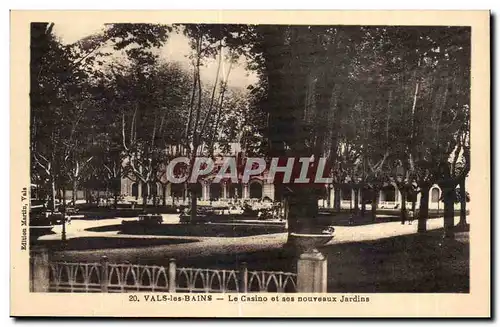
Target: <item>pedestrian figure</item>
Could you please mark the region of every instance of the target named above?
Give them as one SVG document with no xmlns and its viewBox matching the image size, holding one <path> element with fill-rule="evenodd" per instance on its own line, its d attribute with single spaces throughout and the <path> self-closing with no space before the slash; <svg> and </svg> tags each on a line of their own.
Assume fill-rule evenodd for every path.
<svg viewBox="0 0 500 327">
<path fill-rule="evenodd" d="M 408 221 L 409 225 L 412 225 L 412 223 L 414 219 L 414 215 L 415 215 L 413 210 L 410 210 L 408 217 Z"/>
<path fill-rule="evenodd" d="M 348 222 L 348 225 L 353 225 L 354 221 L 354 213 L 351 211 Z"/>
</svg>

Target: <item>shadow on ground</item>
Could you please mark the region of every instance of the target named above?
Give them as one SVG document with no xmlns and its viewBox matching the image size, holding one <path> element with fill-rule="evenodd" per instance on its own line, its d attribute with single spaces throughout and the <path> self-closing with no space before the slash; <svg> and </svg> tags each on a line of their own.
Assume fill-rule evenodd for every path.
<svg viewBox="0 0 500 327">
<path fill-rule="evenodd" d="M 102 232 L 116 231 L 120 234 L 135 235 L 151 235 L 174 236 L 187 236 L 210 237 L 240 237 L 285 232 L 285 225 L 257 224 L 250 224 L 199 224 L 195 225 L 187 224 L 166 224 L 154 225 L 132 224 L 119 224 L 103 226 L 88 228 L 87 231 Z"/>
<path fill-rule="evenodd" d="M 40 245 L 45 247 L 52 251 L 78 250 L 83 251 L 83 250 L 104 249 L 129 248 L 146 247 L 158 245 L 169 245 L 196 242 L 196 240 L 176 239 L 158 239 L 124 238 L 112 237 L 114 238 L 104 237 L 83 237 L 79 238 L 72 238 L 63 243 L 59 240 L 39 240 L 32 243 L 32 245 Z"/>
<path fill-rule="evenodd" d="M 363 215 L 354 216 L 352 220 L 350 219 L 351 215 L 348 211 L 343 211 L 336 213 L 330 210 L 321 210 L 317 218 L 319 224 L 337 226 L 356 226 L 371 225 L 396 221 L 401 221 L 401 217 L 399 211 L 391 210 L 383 210 L 377 211 L 377 218 L 373 220 L 371 212 L 367 212 Z M 436 212 L 434 213 L 430 213 L 428 219 L 437 219 L 443 217 Z M 414 225 L 418 223 L 417 218 L 411 221 Z M 408 224 L 408 219 L 405 223 Z"/>
<path fill-rule="evenodd" d="M 442 230 L 434 230 L 423 236 L 416 234 L 389 238 L 375 241 L 338 244 L 333 244 L 320 249 L 328 257 L 328 292 L 352 292 L 369 293 L 390 292 L 398 293 L 402 292 L 415 293 L 469 293 L 469 252 L 468 233 L 457 233 L 456 240 L 442 242 Z M 248 266 L 248 270 L 263 270 L 296 272 L 296 256 L 283 249 L 243 253 L 235 255 L 231 254 L 184 258 L 180 256 L 176 258 L 178 266 L 223 269 L 237 269 L 244 261 Z M 149 264 L 159 264 L 154 259 L 150 258 Z M 168 264 L 165 260 L 162 264 Z"/>
<path fill-rule="evenodd" d="M 423 235 L 414 234 L 367 242 L 333 245 L 326 247 L 322 250 L 328 257 L 328 292 L 441 292 L 464 293 L 469 292 L 469 250 L 468 233 L 457 233 L 457 239 L 444 242 L 442 238 L 443 230 L 436 230 Z"/>
<path fill-rule="evenodd" d="M 443 229 L 430 231 L 423 235 L 415 234 L 399 236 L 371 241 L 327 245 L 321 249 L 328 259 L 328 292 L 337 293 L 382 293 L 386 292 L 395 293 L 469 293 L 469 234 L 465 231 L 457 231 L 455 239 L 443 242 Z M 253 252 L 251 248 L 233 254 L 229 248 L 225 254 L 216 251 L 211 254 L 210 247 L 206 247 L 198 254 L 187 256 L 182 250 L 182 243 L 173 256 L 167 256 L 162 252 L 155 251 L 148 255 L 143 255 L 131 263 L 163 266 L 167 266 L 170 258 L 175 258 L 179 267 L 211 268 L 218 269 L 238 269 L 244 261 L 250 270 L 259 270 L 296 272 L 296 254 L 281 248 Z M 223 233 L 227 236 L 243 235 L 238 232 L 247 233 L 250 228 L 246 226 L 212 224 L 208 225 L 164 225 L 162 233 L 173 234 L 213 236 Z M 140 242 L 129 246 L 148 246 L 171 242 L 171 240 L 129 239 L 125 242 Z M 80 260 L 78 252 L 72 252 L 70 261 L 98 261 L 100 257 L 84 254 Z M 269 232 L 270 226 L 256 226 L 255 233 Z M 132 252 L 128 254 L 129 249 L 123 248 L 120 256 L 125 259 L 133 257 Z M 98 244 L 87 239 L 85 244 Z M 139 235 L 145 231 L 136 230 Z M 105 247 L 102 243 L 99 248 Z M 154 229 L 158 232 L 158 226 Z"/>
</svg>

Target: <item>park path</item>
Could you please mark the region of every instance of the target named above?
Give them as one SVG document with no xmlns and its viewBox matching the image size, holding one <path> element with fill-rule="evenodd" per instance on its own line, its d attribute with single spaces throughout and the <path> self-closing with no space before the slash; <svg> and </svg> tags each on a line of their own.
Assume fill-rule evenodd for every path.
<svg viewBox="0 0 500 327">
<path fill-rule="evenodd" d="M 138 262 L 153 258 L 166 258 L 173 257 L 177 258 L 200 257 L 243 253 L 277 249 L 282 247 L 286 241 L 287 233 L 279 233 L 242 237 L 204 237 L 146 236 L 153 238 L 173 238 L 196 239 L 200 242 L 164 245 L 156 245 L 145 247 L 110 249 L 100 249 L 58 252 L 53 254 L 53 260 L 82 261 L 98 261 L 104 254 L 113 262 L 121 262 L 125 261 Z M 413 234 L 417 232 L 417 223 L 415 220 L 412 225 L 407 224 L 403 225 L 399 222 L 389 222 L 357 226 L 335 226 L 335 238 L 328 245 L 334 244 L 369 241 L 403 235 Z M 75 225 L 76 220 L 69 229 L 68 234 L 71 238 L 72 233 L 81 237 L 97 236 L 102 237 L 133 237 L 137 239 L 137 235 L 127 236 L 122 234 L 118 235 L 114 232 L 91 232 L 79 230 Z M 428 219 L 427 226 L 428 230 L 435 230 L 443 227 L 443 219 Z M 109 222 L 101 221 L 97 224 L 109 224 Z M 459 217 L 455 217 L 455 224 L 459 222 Z"/>
</svg>

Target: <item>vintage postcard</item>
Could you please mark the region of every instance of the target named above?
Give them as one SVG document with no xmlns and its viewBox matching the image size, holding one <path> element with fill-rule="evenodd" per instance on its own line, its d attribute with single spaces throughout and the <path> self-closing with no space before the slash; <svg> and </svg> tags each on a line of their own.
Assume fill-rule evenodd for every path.
<svg viewBox="0 0 500 327">
<path fill-rule="evenodd" d="M 11 316 L 207 317 L 490 317 L 490 13 L 486 11 L 11 11 Z"/>
</svg>

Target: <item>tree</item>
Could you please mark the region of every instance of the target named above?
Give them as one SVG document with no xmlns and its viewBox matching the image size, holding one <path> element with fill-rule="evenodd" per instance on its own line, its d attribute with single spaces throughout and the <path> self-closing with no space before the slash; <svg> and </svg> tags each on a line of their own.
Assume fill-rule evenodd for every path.
<svg viewBox="0 0 500 327">
<path fill-rule="evenodd" d="M 221 31 L 220 25 L 202 24 L 175 25 L 175 27 L 189 37 L 192 50 L 193 78 L 191 96 L 189 103 L 189 112 L 186 121 L 183 135 L 185 154 L 190 158 L 190 164 L 187 170 L 187 176 L 191 176 L 195 160 L 206 144 L 208 154 L 213 156 L 215 141 L 220 138 L 221 121 L 225 97 L 228 88 L 227 84 L 232 64 L 235 60 L 234 53 L 230 50 L 227 58 L 230 62 L 229 68 L 224 79 L 220 80 L 220 69 L 227 38 Z M 200 72 L 204 59 L 217 57 L 217 70 L 213 85 L 205 101 L 203 101 L 204 95 Z M 186 188 L 191 192 L 191 221 L 195 220 L 197 212 L 197 188 L 186 181 Z"/>
<path fill-rule="evenodd" d="M 123 67 L 114 73 L 117 87 L 115 97 L 117 104 L 121 109 L 121 133 L 122 149 L 124 156 L 124 175 L 131 177 L 143 187 L 142 193 L 144 209 L 147 205 L 148 195 L 153 195 L 156 204 L 156 186 L 165 163 L 168 159 L 167 149 L 172 146 L 179 145 L 181 141 L 179 137 L 181 131 L 175 123 L 180 121 L 185 109 L 184 103 L 188 98 L 189 87 L 186 73 L 178 66 L 165 63 L 160 63 L 154 58 L 142 61 L 143 57 L 132 58 L 132 64 L 129 68 Z M 153 186 L 151 193 L 147 190 Z"/>
<path fill-rule="evenodd" d="M 445 206 L 445 237 L 453 237 L 455 186 L 466 177 L 470 169 L 469 163 L 470 151 L 469 143 L 470 95 L 470 28 L 448 27 L 430 34 L 428 38 L 430 45 L 423 61 L 426 73 L 421 83 L 426 96 L 422 96 L 421 105 L 417 105 L 417 116 L 421 126 L 416 126 L 414 149 L 412 155 L 411 162 L 418 174 L 422 191 L 427 193 L 431 183 L 438 183 L 443 191 Z M 426 216 L 426 205 L 423 213 L 421 204 L 419 230 L 424 231 L 424 220 Z M 426 193 L 424 201 L 428 201 Z"/>
<path fill-rule="evenodd" d="M 31 106 L 31 150 L 33 161 L 43 174 L 36 174 L 48 180 L 52 202 L 51 207 L 55 208 L 56 188 L 66 188 L 66 183 L 71 181 L 73 185 L 73 201 L 75 201 L 76 187 L 81 179 L 87 179 L 83 172 L 88 166 L 93 157 L 91 148 L 95 146 L 91 139 L 97 126 L 95 121 L 88 120 L 94 115 L 89 111 L 96 106 L 96 100 L 91 90 L 102 75 L 95 67 L 104 65 L 102 60 L 110 53 L 99 52 L 108 44 L 116 50 L 123 50 L 128 53 L 140 52 L 137 47 L 147 48 L 160 45 L 165 41 L 169 28 L 161 25 L 137 24 L 109 24 L 104 33 L 91 36 L 71 45 L 62 45 L 52 33 L 54 23 L 33 23 L 31 37 L 31 88 L 30 92 Z"/>
<path fill-rule="evenodd" d="M 61 45 L 52 32 L 54 24 L 45 23 L 32 23 L 31 28 L 30 100 L 31 112 L 31 155 L 44 180 L 48 181 L 47 185 L 50 190 L 50 209 L 55 210 L 56 192 L 58 188 L 57 183 L 62 187 L 66 180 L 65 175 L 67 171 L 68 161 L 74 149 L 72 141 L 80 122 L 72 118 L 76 111 L 80 113 L 82 109 L 78 105 L 83 103 L 80 96 L 81 86 L 78 80 L 84 77 L 84 73 L 74 67 L 71 60 L 68 48 Z M 76 101 L 77 105 L 73 106 L 73 101 Z"/>
</svg>

